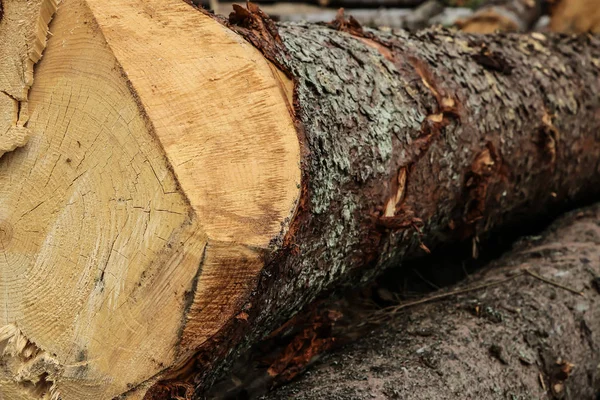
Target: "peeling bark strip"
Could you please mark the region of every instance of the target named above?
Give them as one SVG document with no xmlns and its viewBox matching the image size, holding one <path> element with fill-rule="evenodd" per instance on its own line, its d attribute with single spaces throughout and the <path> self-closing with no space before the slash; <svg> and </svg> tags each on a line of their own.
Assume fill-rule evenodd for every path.
<svg viewBox="0 0 600 400">
<path fill-rule="evenodd" d="M 505 283 L 443 299 L 436 304 L 422 305 L 393 315 L 387 310 L 390 322 L 337 353 L 323 358 L 308 374 L 266 396 L 265 400 L 291 399 L 318 400 L 323 399 L 356 400 L 377 398 L 413 400 L 440 399 L 597 399 L 600 392 L 600 371 L 597 366 L 600 355 L 600 289 L 593 284 L 600 278 L 600 205 L 570 213 L 557 221 L 541 235 L 525 239 L 484 271 L 470 277 L 470 284 L 459 285 L 458 290 L 505 280 Z M 525 275 L 517 275 L 528 270 L 569 288 L 583 291 L 583 297 Z M 244 376 L 237 376 L 238 380 L 246 381 Z"/>
<path fill-rule="evenodd" d="M 295 80 L 294 102 L 298 128 L 304 148 L 302 198 L 281 250 L 271 254 L 257 287 L 247 301 L 243 319 L 232 320 L 198 352 L 196 371 L 181 375 L 179 379 L 193 379 L 199 391 L 211 380 L 214 367 L 224 358 L 232 359 L 232 349 L 239 349 L 268 332 L 321 292 L 360 276 L 365 281 L 390 266 L 419 255 L 443 243 L 479 237 L 497 227 L 525 221 L 587 196 L 597 196 L 600 176 L 600 77 L 597 64 L 600 53 L 600 38 L 590 36 L 574 37 L 531 35 L 472 36 L 438 29 L 412 34 L 405 32 L 379 32 L 362 28 L 356 21 L 340 16 L 328 26 L 297 23 L 279 23 L 275 34 L 272 23 L 251 4 L 248 11 L 236 7 L 228 25 L 253 43 Z"/>
</svg>

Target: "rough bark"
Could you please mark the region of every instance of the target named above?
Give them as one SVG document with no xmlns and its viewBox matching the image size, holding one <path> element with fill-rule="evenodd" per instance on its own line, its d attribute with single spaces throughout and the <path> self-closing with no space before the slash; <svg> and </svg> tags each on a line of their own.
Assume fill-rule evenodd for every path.
<svg viewBox="0 0 600 400">
<path fill-rule="evenodd" d="M 493 0 L 486 3 L 476 11 L 473 15 L 466 19 L 458 22 L 458 25 L 463 31 L 473 33 L 492 33 L 496 31 L 516 31 L 525 32 L 530 30 L 541 16 L 543 10 L 544 0 Z"/>
<path fill-rule="evenodd" d="M 435 304 L 423 305 L 393 316 L 390 323 L 377 329 L 373 334 L 323 359 L 298 381 L 278 389 L 262 399 L 407 399 L 595 399 L 600 393 L 600 263 L 600 206 L 597 205 L 562 217 L 540 236 L 525 238 L 508 253 L 472 278 L 476 285 L 510 279 L 505 283 L 445 299 Z M 583 292 L 581 296 L 526 275 L 517 275 L 526 268 L 561 285 Z M 451 290 L 469 288 L 472 284 L 461 285 Z"/>
<path fill-rule="evenodd" d="M 369 31 L 340 18 L 331 25 L 281 24 L 276 27 L 257 11 L 238 10 L 230 18 L 234 28 L 295 79 L 295 112 L 305 151 L 303 162 L 303 191 L 301 201 L 281 250 L 268 256 L 267 266 L 251 296 L 241 308 L 244 317 L 230 322 L 197 354 L 195 371 L 186 377 L 202 391 L 217 361 L 227 357 L 273 328 L 321 292 L 351 280 L 355 285 L 376 275 L 386 267 L 423 254 L 441 243 L 478 237 L 500 225 L 523 222 L 533 215 L 542 215 L 583 196 L 595 196 L 600 146 L 597 60 L 600 42 L 594 37 L 567 38 L 558 36 L 526 35 L 470 36 L 439 30 L 418 33 Z"/>
</svg>

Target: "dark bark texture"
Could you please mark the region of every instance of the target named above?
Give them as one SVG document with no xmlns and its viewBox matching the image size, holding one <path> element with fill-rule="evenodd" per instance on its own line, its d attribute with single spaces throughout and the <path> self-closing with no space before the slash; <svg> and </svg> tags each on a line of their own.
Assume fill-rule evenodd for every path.
<svg viewBox="0 0 600 400">
<path fill-rule="evenodd" d="M 478 284 L 516 277 L 503 284 L 449 298 L 439 303 L 421 306 L 394 316 L 392 321 L 372 335 L 331 355 L 325 357 L 299 380 L 270 393 L 264 400 L 287 399 L 334 399 L 338 400 L 387 399 L 419 400 L 432 399 L 555 399 L 594 400 L 600 393 L 600 210 L 599 205 L 562 217 L 539 237 L 530 237 L 520 242 L 506 255 L 472 278 Z M 583 297 L 525 275 L 515 275 L 525 268 L 566 287 L 583 291 Z"/>
<path fill-rule="evenodd" d="M 238 8 L 226 23 L 248 40 L 295 80 L 295 113 L 300 139 L 304 147 L 302 199 L 288 233 L 270 257 L 255 290 L 243 308 L 249 318 L 233 320 L 198 352 L 193 373 L 180 376 L 197 387 L 199 395 L 226 360 L 232 360 L 239 351 L 273 329 L 323 292 L 347 283 L 357 285 L 374 277 L 386 268 L 421 255 L 440 244 L 479 238 L 497 227 L 544 215 L 584 197 L 598 195 L 600 176 L 600 37 L 581 37 L 509 35 L 472 36 L 445 30 L 429 30 L 418 33 L 370 31 L 340 17 L 330 25 L 274 24 L 252 5 L 250 11 Z"/>
</svg>

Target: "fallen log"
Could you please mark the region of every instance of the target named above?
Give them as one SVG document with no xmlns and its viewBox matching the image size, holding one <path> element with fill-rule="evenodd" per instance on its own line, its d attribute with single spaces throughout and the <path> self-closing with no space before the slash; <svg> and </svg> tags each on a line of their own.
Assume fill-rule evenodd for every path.
<svg viewBox="0 0 600 400">
<path fill-rule="evenodd" d="M 596 0 L 559 0 L 551 3 L 551 18 L 549 27 L 552 31 L 568 33 L 600 33 L 600 8 Z"/>
<path fill-rule="evenodd" d="M 464 8 L 445 7 L 442 3 L 436 0 L 428 0 L 414 9 L 402 8 L 377 8 L 373 9 L 361 8 L 347 10 L 348 14 L 354 18 L 363 26 L 377 28 L 383 27 L 390 28 L 400 28 L 412 30 L 420 29 L 426 26 L 437 25 L 452 26 L 456 21 L 466 18 L 472 13 L 472 9 Z M 279 2 L 272 4 L 261 4 L 260 6 L 263 11 L 276 21 L 285 22 L 291 21 L 316 23 L 321 22 L 328 22 L 335 19 L 338 10 L 333 8 L 325 8 L 314 5 L 283 2 Z M 214 13 L 229 13 L 234 3 L 220 3 Z"/>
<path fill-rule="evenodd" d="M 544 0 L 493 0 L 483 4 L 474 14 L 461 21 L 457 21 L 457 26 L 465 32 L 486 34 L 498 31 L 513 32 L 525 32 L 531 30 L 542 15 L 545 2 Z"/>
<path fill-rule="evenodd" d="M 160 398 L 170 386 L 195 385 L 200 393 L 237 351 L 271 330 L 325 290 L 347 283 L 359 284 L 402 260 L 422 255 L 442 243 L 478 238 L 496 227 L 538 216 L 587 196 L 598 195 L 600 147 L 599 78 L 600 41 L 597 37 L 521 36 L 469 36 L 436 29 L 416 34 L 369 31 L 340 17 L 330 25 L 275 24 L 253 5 L 249 11 L 238 6 L 228 22 L 207 14 L 179 0 L 63 0 L 52 20 L 47 45 L 26 92 L 28 137 L 0 158 L 0 270 L 2 363 L 0 393 L 10 399 L 83 399 Z M 14 46 L 22 28 L 37 32 L 48 18 L 37 18 L 48 1 L 3 0 L 4 16 L 0 24 L 0 48 L 17 52 L 2 72 L 19 77 L 23 48 Z M 14 113 L 14 102 L 1 111 Z"/>
<path fill-rule="evenodd" d="M 425 2 L 427 0 L 287 0 L 287 2 L 300 5 L 304 4 L 309 5 L 315 5 L 321 7 L 346 7 L 369 8 L 391 7 L 400 8 L 408 8 L 417 6 Z M 205 8 L 210 7 L 210 0 L 190 0 L 194 5 Z M 255 3 L 257 3 L 261 5 L 282 3 L 280 1 L 270 0 L 262 0 Z M 242 4 L 246 3 L 242 1 L 235 3 Z"/>
<path fill-rule="evenodd" d="M 433 17 L 437 16 L 443 12 L 445 8 L 443 4 L 436 0 L 429 0 L 413 10 L 405 19 L 403 26 L 403 28 L 411 30 L 419 30 L 431 25 L 430 21 Z M 380 26 L 386 26 L 384 25 L 374 25 L 375 27 Z"/>
<path fill-rule="evenodd" d="M 508 253 L 481 272 L 471 277 L 471 282 L 433 294 L 431 304 L 403 308 L 405 304 L 393 305 L 375 312 L 364 320 L 387 317 L 388 323 L 376 329 L 368 336 L 334 354 L 323 357 L 303 378 L 260 398 L 264 400 L 287 399 L 326 399 L 353 400 L 383 398 L 414 400 L 452 398 L 496 399 L 503 398 L 572 399 L 595 399 L 600 393 L 600 306 L 600 205 L 571 213 L 560 219 L 539 236 L 525 238 Z M 244 375 L 237 375 L 238 382 L 244 382 Z M 258 395 L 250 390 L 247 395 Z M 212 398 L 221 398 L 217 392 Z"/>
</svg>

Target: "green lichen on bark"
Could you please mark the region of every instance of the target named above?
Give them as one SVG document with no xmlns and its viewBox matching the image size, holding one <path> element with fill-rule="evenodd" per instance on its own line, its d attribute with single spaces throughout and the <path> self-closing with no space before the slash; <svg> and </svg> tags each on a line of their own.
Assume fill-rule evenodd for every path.
<svg viewBox="0 0 600 400">
<path fill-rule="evenodd" d="M 579 38 L 505 35 L 485 37 L 462 35 L 444 30 L 430 30 L 415 35 L 402 31 L 392 33 L 367 31 L 364 39 L 323 26 L 287 23 L 279 25 L 280 35 L 290 57 L 280 60 L 297 80 L 298 115 L 304 130 L 309 153 L 305 163 L 305 176 L 309 189 L 306 210 L 310 215 L 295 236 L 299 257 L 291 256 L 285 264 L 294 272 L 289 293 L 301 289 L 309 297 L 354 268 L 369 270 L 364 276 L 369 277 L 389 263 L 397 264 L 405 254 L 415 255 L 421 240 L 428 246 L 484 233 L 521 212 L 536 211 L 577 196 L 593 176 L 597 177 L 597 156 L 600 137 L 595 127 L 598 116 L 588 110 L 598 110 L 598 70 L 593 63 L 599 55 L 597 38 Z M 421 238 L 411 229 L 381 232 L 375 222 L 392 190 L 395 174 L 403 167 L 409 168 L 406 196 L 398 212 L 413 214 L 424 221 Z M 494 153 L 496 169 L 479 194 L 477 185 L 469 182 L 475 160 L 490 147 Z M 546 124 L 562 134 L 551 150 L 543 147 Z M 445 124 L 432 133 L 426 126 L 428 116 L 443 115 Z M 467 217 L 473 202 L 483 207 L 473 221 Z M 556 152 L 558 158 L 550 166 L 543 154 L 548 151 Z M 579 110 L 593 120 L 585 123 L 576 116 Z M 426 136 L 431 136 L 428 146 L 419 144 Z M 584 141 L 592 147 L 584 150 Z M 282 293 L 278 302 L 285 303 Z"/>
<path fill-rule="evenodd" d="M 306 161 L 306 176 L 310 187 L 309 204 L 312 220 L 323 229 L 325 245 L 309 249 L 302 242 L 296 241 L 303 251 L 309 251 L 329 267 L 322 272 L 332 278 L 342 272 L 348 264 L 345 259 L 351 249 L 360 245 L 360 225 L 381 203 L 383 199 L 366 196 L 369 183 L 376 181 L 384 185 L 380 178 L 388 175 L 394 151 L 394 140 L 401 138 L 405 144 L 411 132 L 418 132 L 424 114 L 403 87 L 404 83 L 389 73 L 395 69 L 391 62 L 380 56 L 377 50 L 363 44 L 360 40 L 341 34 L 331 35 L 334 31 L 324 26 L 309 28 L 301 24 L 289 24 L 279 28 L 283 41 L 292 58 L 289 68 L 297 79 L 297 102 L 302 105 L 300 116 L 310 154 Z M 302 257 L 301 262 L 307 264 L 299 269 L 308 273 L 312 257 Z M 315 286 L 315 277 L 310 273 L 305 278 L 312 281 L 309 286 Z M 411 112 L 403 113 L 403 108 L 410 108 Z"/>
</svg>

